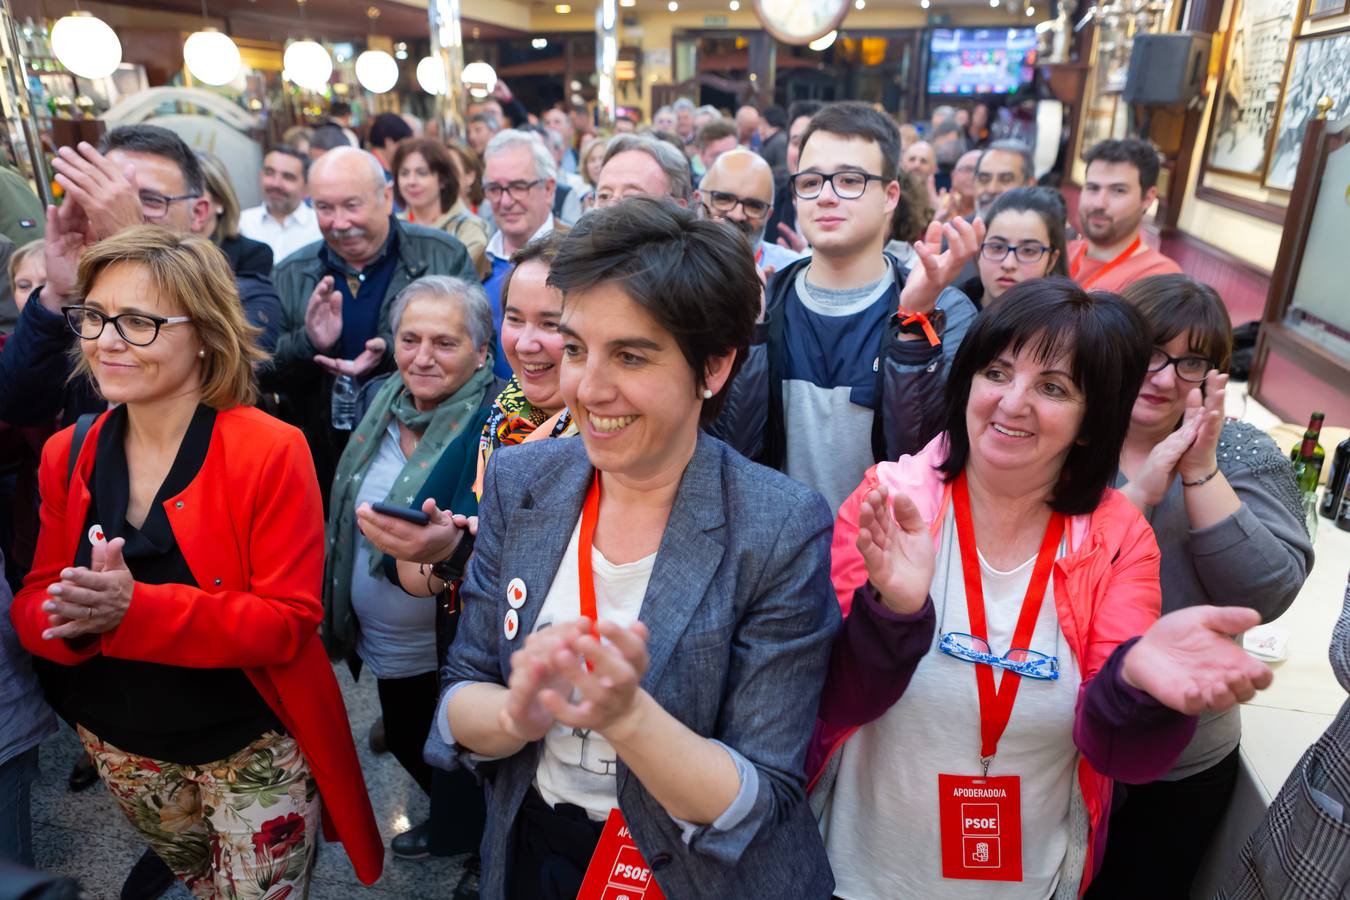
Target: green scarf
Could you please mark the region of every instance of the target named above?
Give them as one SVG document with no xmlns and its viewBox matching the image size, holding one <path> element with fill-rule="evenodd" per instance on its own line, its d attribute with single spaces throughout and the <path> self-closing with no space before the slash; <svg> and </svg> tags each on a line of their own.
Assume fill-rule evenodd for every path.
<svg viewBox="0 0 1350 900">
<path fill-rule="evenodd" d="M 385 502 L 410 507 L 445 449 L 466 430 L 494 382 L 490 359 L 461 388 L 430 411 L 417 411 L 412 396 L 397 373 L 389 377 L 378 391 L 347 444 L 339 462 L 332 489 L 326 533 L 328 542 L 325 564 L 323 637 L 332 657 L 348 657 L 355 647 L 356 623 L 350 596 L 351 573 L 358 540 L 366 541 L 356 524 L 354 506 L 361 482 L 393 419 L 423 436 L 399 474 Z M 379 571 L 384 556 L 368 543 L 371 575 Z"/>
</svg>

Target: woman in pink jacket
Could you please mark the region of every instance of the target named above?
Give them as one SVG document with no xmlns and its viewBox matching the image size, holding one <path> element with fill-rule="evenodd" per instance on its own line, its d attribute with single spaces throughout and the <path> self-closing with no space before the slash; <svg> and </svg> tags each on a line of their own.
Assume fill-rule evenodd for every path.
<svg viewBox="0 0 1350 900">
<path fill-rule="evenodd" d="M 1151 346 L 1143 321 L 1114 295 L 1087 294 L 1064 278 L 1019 284 L 977 321 L 955 357 L 947 389 L 945 431 L 917 455 L 875 466 L 838 513 L 831 574 L 847 618 L 834 649 L 808 766 L 839 898 L 1073 898 L 1084 891 L 1100 859 L 1113 779 L 1145 782 L 1166 771 L 1192 735 L 1199 710 L 1232 706 L 1269 682 L 1270 674 L 1225 636 L 1257 623 L 1255 612 L 1238 608 L 1193 607 L 1159 620 L 1158 549 L 1147 522 L 1123 496 L 1109 487 Z"/>
</svg>

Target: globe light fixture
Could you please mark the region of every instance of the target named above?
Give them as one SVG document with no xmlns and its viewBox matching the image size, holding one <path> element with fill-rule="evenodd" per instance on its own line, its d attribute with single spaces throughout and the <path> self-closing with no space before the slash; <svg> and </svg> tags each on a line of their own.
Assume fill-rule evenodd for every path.
<svg viewBox="0 0 1350 900">
<path fill-rule="evenodd" d="M 832 30 L 823 36 L 809 43 L 808 47 L 812 50 L 819 52 L 828 49 L 835 41 L 838 34 L 837 30 Z"/>
<path fill-rule="evenodd" d="M 238 48 L 229 37 L 216 29 L 209 27 L 189 35 L 184 45 L 184 61 L 194 79 L 209 85 L 218 86 L 227 84 L 234 80 L 241 68 L 241 58 Z"/>
<path fill-rule="evenodd" d="M 484 98 L 491 94 L 495 87 L 498 79 L 494 69 L 487 62 L 477 61 L 464 66 L 461 75 L 461 81 L 472 96 L 479 98 Z"/>
<path fill-rule="evenodd" d="M 112 73 L 122 61 L 122 47 L 116 34 L 106 22 L 86 12 L 76 11 L 57 21 L 51 31 L 51 43 L 53 52 L 59 62 L 68 70 L 78 76 L 88 79 L 97 79 L 106 77 Z"/>
<path fill-rule="evenodd" d="M 447 86 L 444 68 L 437 58 L 430 56 L 421 59 L 416 68 L 416 78 L 421 88 L 427 93 L 439 96 L 447 93 Z"/>
<path fill-rule="evenodd" d="M 399 75 L 398 64 L 390 54 L 382 50 L 366 50 L 357 56 L 355 63 L 355 72 L 358 82 L 369 91 L 376 94 L 386 93 L 396 85 Z"/>
<path fill-rule="evenodd" d="M 328 52 L 322 45 L 310 40 L 302 40 L 291 43 L 286 49 L 283 56 L 284 73 L 294 83 L 303 88 L 316 92 L 321 91 L 327 87 L 332 74 L 333 64 Z"/>
</svg>

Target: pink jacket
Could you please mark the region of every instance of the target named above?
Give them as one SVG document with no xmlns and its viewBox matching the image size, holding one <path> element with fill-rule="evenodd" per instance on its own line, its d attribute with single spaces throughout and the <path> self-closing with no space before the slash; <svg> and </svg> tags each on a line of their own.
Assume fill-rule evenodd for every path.
<svg viewBox="0 0 1350 900">
<path fill-rule="evenodd" d="M 1143 633 L 1160 615 L 1159 552 L 1151 529 L 1141 514 L 1119 491 L 1108 490 L 1094 513 L 1069 519 L 1067 553 L 1054 564 L 1054 597 L 1062 632 L 1083 676 L 1073 737 L 1080 750 L 1078 782 L 1089 817 L 1086 862 L 1079 890 L 1085 889 L 1100 857 L 1111 800 L 1113 778 L 1131 782 L 1148 782 L 1166 773 L 1192 733 L 1195 720 L 1168 712 L 1146 696 L 1120 683 L 1116 665 L 1108 677 L 1115 685 L 1099 684 L 1088 704 L 1083 703 L 1095 679 L 1119 645 Z M 916 455 L 875 465 L 839 510 L 833 538 L 831 576 L 844 614 L 848 617 L 856 590 L 867 583 L 866 569 L 856 546 L 859 510 L 865 493 L 880 486 L 903 492 L 914 502 L 937 539 L 950 491 L 936 467 L 946 455 L 942 434 Z M 836 691 L 865 691 L 862 684 L 828 684 L 822 699 L 816 743 L 807 759 L 812 786 L 859 725 L 831 720 L 831 697 L 843 696 Z M 1097 714 L 1104 704 L 1117 716 Z M 837 642 L 836 654 L 845 649 Z"/>
</svg>

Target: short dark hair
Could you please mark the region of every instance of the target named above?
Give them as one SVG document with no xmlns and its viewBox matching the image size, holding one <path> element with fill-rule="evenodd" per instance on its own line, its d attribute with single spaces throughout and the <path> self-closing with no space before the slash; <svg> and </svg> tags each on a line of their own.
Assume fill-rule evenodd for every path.
<svg viewBox="0 0 1350 900">
<path fill-rule="evenodd" d="M 375 148 L 383 148 L 390 139 L 396 142 L 404 140 L 412 136 L 412 130 L 408 123 L 398 114 L 390 112 L 385 112 L 375 117 L 368 133 L 368 144 Z"/>
<path fill-rule="evenodd" d="M 813 116 L 802 138 L 799 152 L 803 154 L 811 136 L 820 131 L 847 137 L 857 137 L 877 144 L 881 152 L 882 160 L 880 176 L 888 182 L 894 180 L 899 169 L 901 146 L 898 128 L 891 118 L 865 103 L 852 101 L 827 104 Z"/>
<path fill-rule="evenodd" d="M 821 101 L 809 100 L 801 100 L 791 104 L 788 108 L 787 122 L 789 126 L 798 119 L 804 117 L 811 118 L 826 105 Z"/>
<path fill-rule="evenodd" d="M 1189 350 L 1210 360 L 1220 372 L 1227 372 L 1231 363 L 1233 344 L 1231 320 L 1225 304 L 1214 289 L 1183 274 L 1166 274 L 1145 278 L 1132 283 L 1123 290 L 1122 295 L 1143 317 L 1149 328 L 1153 345 L 1162 346 L 1185 332 L 1188 336 Z"/>
<path fill-rule="evenodd" d="M 976 168 L 977 174 L 980 166 L 989 153 L 997 151 L 1018 155 L 1020 161 L 1024 182 L 1034 178 L 1034 161 L 1031 148 L 1025 143 L 1019 140 L 1009 138 L 992 141 L 983 151 L 977 162 Z"/>
<path fill-rule="evenodd" d="M 781 106 L 775 105 L 771 105 L 764 109 L 760 114 L 762 119 L 773 128 L 783 129 L 787 127 L 789 123 L 788 115 Z"/>
<path fill-rule="evenodd" d="M 500 308 L 505 311 L 509 302 L 508 298 L 511 282 L 516 271 L 523 264 L 540 260 L 550 267 L 557 256 L 564 234 L 557 231 L 552 231 L 547 234 L 528 243 L 514 252 L 510 258 L 510 267 L 502 280 L 500 294 Z"/>
<path fill-rule="evenodd" d="M 444 145 L 438 140 L 426 138 L 414 138 L 401 141 L 392 160 L 392 172 L 394 176 L 394 195 L 400 206 L 408 207 L 398 186 L 398 172 L 406 158 L 413 153 L 421 154 L 431 172 L 439 178 L 441 183 L 440 194 L 442 214 L 448 213 L 458 200 L 460 192 L 459 180 L 453 163 Z"/>
<path fill-rule="evenodd" d="M 348 102 L 340 100 L 335 100 L 330 104 L 329 111 L 329 115 L 335 117 L 340 117 L 350 115 L 352 111 L 351 106 Z"/>
<path fill-rule="evenodd" d="M 268 155 L 275 153 L 289 156 L 299 161 L 302 167 L 302 176 L 307 179 L 310 162 L 309 157 L 292 146 L 287 144 L 279 144 L 269 146 L 264 153 L 264 161 Z"/>
<path fill-rule="evenodd" d="M 987 227 L 992 225 L 998 215 L 1006 211 L 1035 213 L 1042 221 L 1047 231 L 1051 251 L 1057 254 L 1056 261 L 1048 275 L 1068 276 L 1065 220 L 1067 216 L 1065 201 L 1059 191 L 1048 187 L 1020 187 L 1008 191 L 997 197 L 984 218 Z"/>
<path fill-rule="evenodd" d="M 1087 293 L 1066 277 L 1027 280 L 1009 289 L 998 303 L 985 309 L 976 319 L 953 358 L 944 397 L 947 456 L 939 468 L 949 482 L 965 469 L 970 455 L 970 437 L 966 430 L 966 411 L 973 381 L 1000 353 L 1029 351 L 1040 361 L 1051 361 L 1067 351 L 1071 355 L 1070 376 L 1084 396 L 1084 414 L 1077 442 L 1071 447 L 1050 501 L 1051 508 L 1066 515 L 1091 514 L 1114 479 L 1131 411 L 1145 374 L 1152 345 L 1143 317 L 1117 295 L 1104 292 Z"/>
<path fill-rule="evenodd" d="M 697 131 L 696 144 L 700 149 L 706 148 L 709 144 L 729 137 L 734 138 L 738 136 L 738 132 L 733 124 L 725 119 L 717 119 L 705 125 Z"/>
<path fill-rule="evenodd" d="M 1157 149 L 1149 142 L 1133 138 L 1101 141 L 1084 153 L 1083 157 L 1086 167 L 1097 161 L 1116 163 L 1125 162 L 1136 168 L 1139 176 L 1141 194 L 1157 184 L 1160 168 L 1160 161 Z"/>
<path fill-rule="evenodd" d="M 692 210 L 678 207 L 669 201 L 633 196 L 613 206 L 587 212 L 565 237 L 550 270 L 548 283 L 563 292 L 565 309 L 567 295 L 603 284 L 615 284 L 672 335 L 700 385 L 710 359 L 735 350 L 732 371 L 722 391 L 702 404 L 701 423 L 706 426 L 717 417 L 730 385 L 746 356 L 760 310 L 761 285 L 748 246 L 740 232 L 719 221 L 699 218 Z"/>
<path fill-rule="evenodd" d="M 206 193 L 206 183 L 204 174 L 197 156 L 177 134 L 163 127 L 147 124 L 138 124 L 117 127 L 106 133 L 100 143 L 99 152 L 105 154 L 115 150 L 158 156 L 175 163 L 181 172 L 186 190 L 200 196 Z"/>
<path fill-rule="evenodd" d="M 318 149 L 326 151 L 338 148 L 351 146 L 351 143 L 342 127 L 336 123 L 328 122 L 315 127 L 310 143 L 311 149 Z"/>
</svg>

